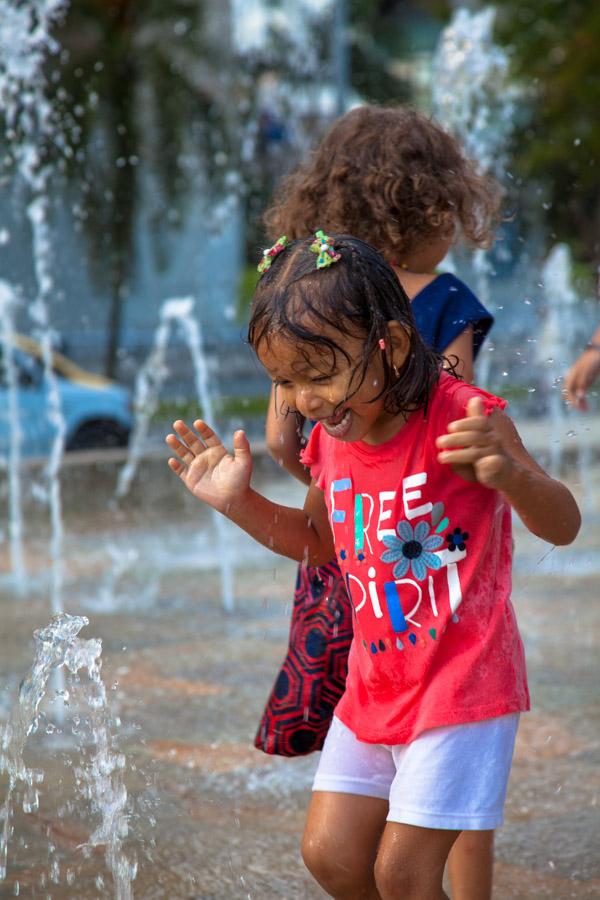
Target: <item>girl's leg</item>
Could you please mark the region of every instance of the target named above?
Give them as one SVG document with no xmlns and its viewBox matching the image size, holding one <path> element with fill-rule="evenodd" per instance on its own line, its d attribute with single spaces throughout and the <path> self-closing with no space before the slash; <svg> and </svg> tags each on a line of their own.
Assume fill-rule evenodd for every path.
<svg viewBox="0 0 600 900">
<path fill-rule="evenodd" d="M 302 844 L 302 853 L 305 864 L 315 879 L 328 894 L 338 900 L 381 900 L 374 879 L 374 870 L 378 846 L 386 824 L 388 801 L 373 797 L 325 791 L 314 791 L 310 804 Z"/>
<path fill-rule="evenodd" d="M 381 900 L 449 900 L 442 887 L 444 869 L 448 855 L 460 832 L 452 830 L 427 828 L 410 825 L 388 822 L 383 834 L 375 866 L 375 882 Z"/>
<path fill-rule="evenodd" d="M 448 858 L 448 872 L 453 900 L 490 900 L 492 895 L 493 853 L 494 831 L 489 829 L 484 831 L 463 831 L 452 848 Z"/>
</svg>

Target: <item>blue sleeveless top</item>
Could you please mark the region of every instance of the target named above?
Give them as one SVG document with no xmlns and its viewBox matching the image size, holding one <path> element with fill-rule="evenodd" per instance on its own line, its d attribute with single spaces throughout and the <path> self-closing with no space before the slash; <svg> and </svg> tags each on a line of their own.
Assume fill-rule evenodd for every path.
<svg viewBox="0 0 600 900">
<path fill-rule="evenodd" d="M 464 283 L 450 273 L 442 273 L 414 296 L 412 300 L 412 309 L 419 332 L 425 343 L 439 352 L 443 352 L 470 324 L 473 328 L 473 358 L 476 358 L 483 342 L 494 321 L 493 317 Z"/>
</svg>

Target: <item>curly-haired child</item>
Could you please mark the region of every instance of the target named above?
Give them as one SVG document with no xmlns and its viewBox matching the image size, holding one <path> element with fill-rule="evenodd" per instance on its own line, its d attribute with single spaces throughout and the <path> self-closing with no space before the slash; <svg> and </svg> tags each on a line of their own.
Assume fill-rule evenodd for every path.
<svg viewBox="0 0 600 900">
<path fill-rule="evenodd" d="M 476 247 L 490 246 L 499 204 L 498 185 L 478 171 L 476 164 L 466 157 L 459 143 L 433 120 L 410 108 L 362 106 L 337 119 L 308 160 L 282 182 L 264 218 L 268 236 L 274 240 L 282 233 L 292 240 L 321 228 L 355 235 L 377 249 L 394 269 L 412 304 L 413 315 L 425 343 L 446 356 L 466 382 L 473 381 L 473 363 L 494 319 L 464 283 L 451 274 L 437 274 L 437 269 L 454 243 L 461 241 Z M 287 655 L 270 696 L 254 743 L 267 752 L 289 756 L 321 749 L 336 704 L 344 690 L 348 651 L 352 635 L 351 610 L 337 561 L 323 567 L 299 566 Z M 491 892 L 493 832 L 465 832 L 451 853 L 448 867 L 456 900 L 485 900 Z M 298 458 L 303 442 L 303 419 L 286 413 L 272 390 L 266 429 L 267 445 L 272 456 L 289 472 L 308 486 L 311 477 Z"/>
</svg>

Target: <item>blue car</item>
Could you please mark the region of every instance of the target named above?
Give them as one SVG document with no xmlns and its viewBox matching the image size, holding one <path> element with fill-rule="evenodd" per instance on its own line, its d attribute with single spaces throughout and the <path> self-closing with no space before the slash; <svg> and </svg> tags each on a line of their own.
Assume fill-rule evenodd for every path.
<svg viewBox="0 0 600 900">
<path fill-rule="evenodd" d="M 52 361 L 66 427 L 65 450 L 81 450 L 127 446 L 132 426 L 130 397 L 127 389 L 104 377 L 86 371 L 58 352 L 53 352 Z M 16 372 L 18 389 L 17 393 L 21 434 L 21 452 L 23 456 L 45 456 L 50 452 L 55 433 L 54 426 L 48 417 L 48 386 L 44 377 L 41 344 L 23 335 L 15 335 L 13 357 Z M 10 427 L 7 371 L 0 347 L 0 458 L 8 455 Z"/>
</svg>

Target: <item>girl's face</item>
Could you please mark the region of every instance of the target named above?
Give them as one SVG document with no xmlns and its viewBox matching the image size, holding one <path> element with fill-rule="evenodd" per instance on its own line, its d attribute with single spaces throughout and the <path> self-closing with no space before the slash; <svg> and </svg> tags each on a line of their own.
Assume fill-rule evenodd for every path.
<svg viewBox="0 0 600 900">
<path fill-rule="evenodd" d="M 296 411 L 308 419 L 321 422 L 326 431 L 334 438 L 346 442 L 363 440 L 371 444 L 378 444 L 390 439 L 404 422 L 404 415 L 386 412 L 382 398 L 374 399 L 380 392 L 383 384 L 384 372 L 382 357 L 378 354 L 371 359 L 364 378 L 360 384 L 362 368 L 358 363 L 362 359 L 363 341 L 358 338 L 344 338 L 344 346 L 351 363 L 339 352 L 332 367 L 329 355 L 323 357 L 322 348 L 305 344 L 301 353 L 290 340 L 278 334 L 260 344 L 256 353 L 276 387 L 277 402 L 285 410 Z M 397 322 L 389 322 L 392 338 L 391 365 L 401 368 L 409 349 L 409 336 Z M 332 333 L 331 337 L 339 342 L 340 333 Z"/>
</svg>

